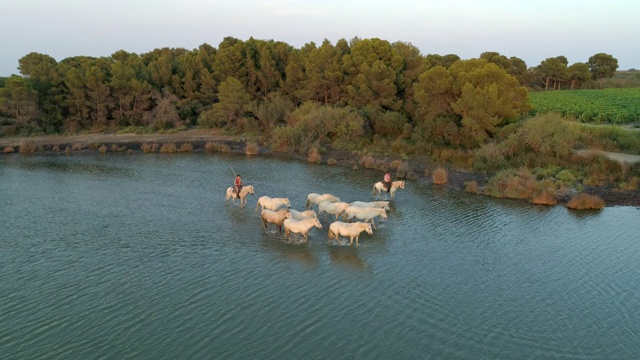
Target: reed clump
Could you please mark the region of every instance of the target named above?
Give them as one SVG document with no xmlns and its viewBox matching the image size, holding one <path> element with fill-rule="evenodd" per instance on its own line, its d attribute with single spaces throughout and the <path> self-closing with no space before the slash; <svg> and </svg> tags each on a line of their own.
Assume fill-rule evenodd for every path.
<svg viewBox="0 0 640 360">
<path fill-rule="evenodd" d="M 145 153 L 155 153 L 158 151 L 159 145 L 156 143 L 145 143 L 141 144 L 141 150 Z"/>
<path fill-rule="evenodd" d="M 259 153 L 259 149 L 258 145 L 254 142 L 248 142 L 245 147 L 245 154 L 248 155 L 256 155 Z"/>
<path fill-rule="evenodd" d="M 4 154 L 13 153 L 15 152 L 15 148 L 11 146 L 6 146 L 3 150 L 3 152 Z"/>
<path fill-rule="evenodd" d="M 180 153 L 187 152 L 192 152 L 194 147 L 193 146 L 191 143 L 183 143 L 178 150 L 178 152 L 182 152 Z"/>
<path fill-rule="evenodd" d="M 21 140 L 19 144 L 19 153 L 22 154 L 30 154 L 34 153 L 38 151 L 38 147 L 31 141 L 29 141 Z"/>
<path fill-rule="evenodd" d="M 586 210 L 601 209 L 605 207 L 605 201 L 598 196 L 585 193 L 578 193 L 571 198 L 567 204 L 568 208 L 576 210 Z"/>
<path fill-rule="evenodd" d="M 177 152 L 177 148 L 176 144 L 172 142 L 167 142 L 169 143 L 164 143 L 160 148 L 160 153 L 175 153 Z"/>
<path fill-rule="evenodd" d="M 434 183 L 439 185 L 448 183 L 448 171 L 441 167 L 439 167 L 434 170 L 432 178 Z"/>
<path fill-rule="evenodd" d="M 334 158 L 330 158 L 327 160 L 327 164 L 331 166 L 337 165 L 337 160 Z"/>
<path fill-rule="evenodd" d="M 557 201 L 553 195 L 549 192 L 545 190 L 540 193 L 540 194 L 536 196 L 531 199 L 531 203 L 538 205 L 545 205 L 552 206 L 557 204 Z"/>
<path fill-rule="evenodd" d="M 322 157 L 318 149 L 314 147 L 314 148 L 311 149 L 308 154 L 308 162 L 311 163 L 320 164 L 322 161 Z"/>
<path fill-rule="evenodd" d="M 103 145 L 99 147 L 98 150 L 99 153 L 104 154 L 106 153 L 108 149 L 107 146 Z"/>
<path fill-rule="evenodd" d="M 218 142 L 207 142 L 205 145 L 205 150 L 208 152 L 221 152 L 225 153 L 231 151 L 231 147 L 228 145 L 224 143 Z"/>
<path fill-rule="evenodd" d="M 465 187 L 465 192 L 475 194 L 480 194 L 480 188 L 478 182 L 474 180 L 472 180 L 464 183 Z"/>
</svg>

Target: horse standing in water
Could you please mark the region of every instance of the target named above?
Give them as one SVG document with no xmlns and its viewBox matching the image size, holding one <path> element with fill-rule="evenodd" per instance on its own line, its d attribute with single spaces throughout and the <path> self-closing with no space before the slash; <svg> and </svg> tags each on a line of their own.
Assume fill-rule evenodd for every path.
<svg viewBox="0 0 640 360">
<path fill-rule="evenodd" d="M 369 235 L 373 235 L 372 224 L 370 223 L 361 222 L 347 223 L 339 221 L 334 221 L 336 222 L 331 223 L 329 229 L 328 234 L 329 244 L 334 237 L 337 242 L 341 242 L 340 236 L 346 236 L 350 238 L 350 241 L 349 245 L 352 245 L 354 238 L 355 238 L 357 246 L 359 243 L 359 234 L 366 231 Z"/>
<path fill-rule="evenodd" d="M 240 198 L 240 207 L 242 208 L 246 205 L 247 201 L 247 195 L 254 195 L 254 189 L 253 185 L 247 185 L 242 187 L 240 194 L 237 194 L 232 187 L 227 188 L 226 193 L 226 197 L 225 201 L 227 202 L 231 198 L 235 206 L 236 203 L 235 200 Z"/>
<path fill-rule="evenodd" d="M 404 179 L 403 181 L 393 181 L 389 192 L 390 196 L 390 198 L 394 198 L 396 190 L 399 189 L 404 189 L 405 183 Z M 377 196 L 380 196 L 381 193 L 387 191 L 386 187 L 384 186 L 383 182 L 376 182 L 373 187 L 372 194 L 373 195 L 375 195 L 377 190 Z"/>
</svg>

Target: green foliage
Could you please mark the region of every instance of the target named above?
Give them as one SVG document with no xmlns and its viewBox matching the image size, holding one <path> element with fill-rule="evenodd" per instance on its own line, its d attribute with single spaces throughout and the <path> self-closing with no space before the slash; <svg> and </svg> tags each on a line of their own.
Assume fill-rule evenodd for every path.
<svg viewBox="0 0 640 360">
<path fill-rule="evenodd" d="M 533 114 L 542 114 L 555 112 L 565 116 L 572 116 L 581 122 L 590 123 L 600 123 L 607 122 L 617 124 L 622 124 L 640 121 L 640 104 L 638 100 L 640 96 L 640 88 L 624 88 L 620 89 L 586 90 L 571 90 L 548 92 L 531 92 L 530 96 Z"/>
</svg>

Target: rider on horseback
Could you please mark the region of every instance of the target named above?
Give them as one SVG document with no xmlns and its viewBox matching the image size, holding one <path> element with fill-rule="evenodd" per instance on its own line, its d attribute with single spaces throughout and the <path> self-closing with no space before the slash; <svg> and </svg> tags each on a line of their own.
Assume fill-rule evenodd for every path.
<svg viewBox="0 0 640 360">
<path fill-rule="evenodd" d="M 383 184 L 387 190 L 387 193 L 389 193 L 392 185 L 391 181 L 391 177 L 390 172 L 386 172 L 384 176 Z"/>
<path fill-rule="evenodd" d="M 236 195 L 236 198 L 239 198 L 239 195 L 243 185 L 242 183 L 241 176 L 237 174 L 234 183 L 234 191 Z"/>
</svg>

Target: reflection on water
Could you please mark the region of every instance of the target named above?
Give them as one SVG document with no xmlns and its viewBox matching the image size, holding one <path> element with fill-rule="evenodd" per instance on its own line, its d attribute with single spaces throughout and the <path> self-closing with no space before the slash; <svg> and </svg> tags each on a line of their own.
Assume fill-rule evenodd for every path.
<svg viewBox="0 0 640 360">
<path fill-rule="evenodd" d="M 354 270 L 363 271 L 367 271 L 368 267 L 366 263 L 358 254 L 358 249 L 353 247 L 342 247 L 330 246 L 328 248 L 329 256 L 331 263 L 345 267 Z"/>
<path fill-rule="evenodd" d="M 280 157 L 249 157 L 234 154 L 140 155 L 119 156 L 0 156 L 0 294 L 0 351 L 4 358 L 373 358 L 634 358 L 640 353 L 639 335 L 640 244 L 637 240 L 638 208 L 615 207 L 596 212 L 574 212 L 561 207 L 532 206 L 524 202 L 472 195 L 424 181 L 408 181 L 405 189 L 397 191 L 387 221 L 378 221 L 373 235 L 361 234 L 359 247 L 327 243 L 330 220 L 322 220 L 323 229 L 311 229 L 308 242 L 288 241 L 272 226 L 265 231 L 255 207 L 258 196 L 289 197 L 293 208 L 303 210 L 308 193 L 332 193 L 347 201 L 372 201 L 371 187 L 382 175 L 374 170 L 319 166 Z M 234 183 L 230 166 L 257 189 L 244 209 L 225 202 L 225 190 Z"/>
</svg>

